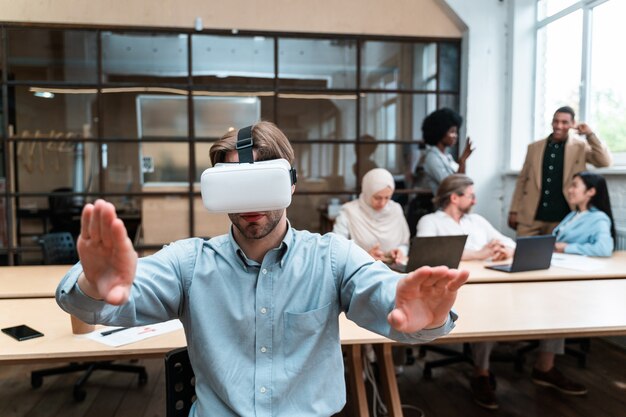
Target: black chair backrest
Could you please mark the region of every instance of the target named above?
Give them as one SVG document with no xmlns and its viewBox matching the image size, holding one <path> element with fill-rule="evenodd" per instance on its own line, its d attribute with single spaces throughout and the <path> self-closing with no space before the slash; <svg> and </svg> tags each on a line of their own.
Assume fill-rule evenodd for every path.
<svg viewBox="0 0 626 417">
<path fill-rule="evenodd" d="M 415 237 L 417 230 L 417 225 L 420 219 L 425 215 L 434 212 L 435 208 L 432 202 L 433 195 L 430 193 L 426 193 L 422 194 L 418 194 L 408 205 L 406 212 L 406 217 L 411 237 Z"/>
<path fill-rule="evenodd" d="M 59 233 L 51 233 L 43 235 L 40 240 L 41 247 L 43 252 L 44 262 L 46 265 L 57 264 L 73 264 L 77 262 L 78 258 L 74 241 L 72 235 L 67 232 L 61 232 Z"/>
<path fill-rule="evenodd" d="M 65 195 L 60 193 L 72 193 L 72 188 L 60 188 L 54 189 L 48 198 L 50 222 L 52 226 L 50 232 L 54 233 L 61 232 L 70 232 L 76 240 L 80 232 L 80 215 L 83 207 L 76 206 L 73 195 Z"/>
<path fill-rule="evenodd" d="M 165 358 L 166 394 L 166 417 L 188 417 L 192 405 L 196 398 L 195 389 L 195 376 L 189 358 L 187 348 L 185 347 L 168 352 Z"/>
</svg>

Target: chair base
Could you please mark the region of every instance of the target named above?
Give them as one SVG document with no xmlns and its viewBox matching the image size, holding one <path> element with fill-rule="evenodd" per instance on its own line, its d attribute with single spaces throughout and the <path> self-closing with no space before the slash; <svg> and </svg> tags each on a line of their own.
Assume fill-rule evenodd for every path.
<svg viewBox="0 0 626 417">
<path fill-rule="evenodd" d="M 86 396 L 86 392 L 83 387 L 92 373 L 97 370 L 105 370 L 134 373 L 138 374 L 139 379 L 137 383 L 141 386 L 146 384 L 148 378 L 146 370 L 144 366 L 114 364 L 110 361 L 103 362 L 71 363 L 65 366 L 34 371 L 31 374 L 31 386 L 36 389 L 42 386 L 43 382 L 43 377 L 53 375 L 84 371 L 85 373 L 74 383 L 73 392 L 73 396 L 76 402 L 80 402 L 84 400 Z"/>
<path fill-rule="evenodd" d="M 432 369 L 458 363 L 468 363 L 473 365 L 473 361 L 471 355 L 471 348 L 469 343 L 464 343 L 462 351 L 453 350 L 445 347 L 434 345 L 426 345 L 420 346 L 420 357 L 424 357 L 427 351 L 432 351 L 447 356 L 446 358 L 430 361 L 426 361 L 424 364 L 423 377 L 427 379 L 432 379 Z M 491 360 L 499 362 L 513 362 L 516 371 L 521 372 L 523 371 L 525 360 L 525 354 L 538 346 L 538 342 L 533 341 L 511 353 L 502 353 L 495 351 L 492 353 Z"/>
<path fill-rule="evenodd" d="M 457 363 L 467 362 L 471 364 L 472 360 L 470 356 L 469 343 L 463 343 L 463 351 L 459 352 L 445 347 L 433 345 L 426 345 L 420 346 L 419 356 L 424 357 L 427 351 L 431 351 L 448 356 L 442 359 L 431 361 L 427 361 L 424 363 L 423 376 L 426 379 L 432 379 L 432 369 Z"/>
</svg>

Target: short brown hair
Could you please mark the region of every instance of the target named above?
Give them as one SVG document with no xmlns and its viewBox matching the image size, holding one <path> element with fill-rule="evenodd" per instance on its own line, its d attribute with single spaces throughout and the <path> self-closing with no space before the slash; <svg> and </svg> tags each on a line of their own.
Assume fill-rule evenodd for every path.
<svg viewBox="0 0 626 417">
<path fill-rule="evenodd" d="M 463 174 L 452 174 L 444 179 L 440 184 L 435 197 L 434 197 L 433 201 L 436 207 L 440 209 L 445 209 L 450 203 L 450 199 L 453 194 L 462 195 L 468 187 L 474 184 L 472 180 L 467 176 Z"/>
<path fill-rule="evenodd" d="M 287 138 L 281 130 L 274 124 L 270 122 L 262 121 L 252 125 L 253 150 L 256 150 L 257 156 L 256 160 L 260 161 L 284 158 L 293 166 L 295 158 L 293 149 Z M 218 140 L 210 149 L 209 154 L 212 165 L 224 162 L 226 158 L 226 154 L 231 151 L 236 150 L 236 146 L 238 130 L 232 130 L 227 133 Z"/>
</svg>

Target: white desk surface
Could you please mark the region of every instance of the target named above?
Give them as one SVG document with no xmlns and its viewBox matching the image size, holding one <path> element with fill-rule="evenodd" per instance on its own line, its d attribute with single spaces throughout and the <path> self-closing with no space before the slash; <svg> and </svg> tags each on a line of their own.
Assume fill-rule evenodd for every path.
<svg viewBox="0 0 626 417">
<path fill-rule="evenodd" d="M 485 268 L 485 264 L 490 266 L 491 262 L 477 261 L 469 261 L 461 262 L 459 269 L 467 269 L 470 273 L 469 284 L 479 283 L 510 282 L 548 281 L 571 280 L 593 280 L 626 278 L 626 251 L 616 251 L 611 258 L 590 258 L 602 265 L 601 269 L 593 271 L 579 271 L 571 269 L 552 267 L 546 270 L 533 271 L 513 273 L 508 273 Z"/>
<path fill-rule="evenodd" d="M 186 341 L 182 330 L 165 334 L 120 347 L 110 347 L 77 335 L 72 335 L 70 316 L 58 307 L 55 298 L 32 298 L 30 299 L 8 299 L 0 300 L 0 328 L 10 327 L 16 325 L 25 324 L 43 333 L 44 337 L 35 338 L 23 341 L 18 341 L 3 333 L 0 333 L 0 362 L 13 363 L 34 361 L 38 362 L 80 359 L 100 360 L 99 359 L 150 357 L 163 357 L 166 352 L 186 345 Z"/>
<path fill-rule="evenodd" d="M 594 281 L 570 281 L 510 283 L 499 283 L 466 285 L 461 288 L 454 307 L 459 316 L 455 329 L 448 335 L 437 340 L 443 343 L 489 340 L 521 340 L 531 338 L 544 338 L 570 336 L 584 337 L 626 334 L 626 279 Z M 349 339 L 351 343 L 381 343 L 382 337 L 359 327 L 342 316 L 341 329 L 342 340 Z"/>
<path fill-rule="evenodd" d="M 443 343 L 485 340 L 513 340 L 570 336 L 597 336 L 626 334 L 626 304 L 623 299 L 626 292 L 626 279 L 616 280 L 542 282 L 487 284 L 467 285 L 461 288 L 455 307 L 460 316 L 456 327 L 451 334 L 438 340 Z M 21 362 L 87 358 L 96 359 L 130 357 L 161 356 L 168 351 L 186 344 L 182 330 L 117 348 L 109 347 L 71 334 L 70 317 L 56 305 L 55 300 L 50 298 L 35 299 L 10 299 L 0 300 L 0 328 L 22 324 L 26 324 L 44 333 L 45 337 L 19 342 L 4 334 L 0 334 L 0 362 Z M 390 342 L 382 337 L 359 327 L 341 315 L 340 326 L 342 345 Z"/>
<path fill-rule="evenodd" d="M 601 269 L 594 271 L 579 271 L 555 267 L 545 270 L 515 273 L 508 273 L 487 269 L 483 266 L 490 264 L 488 262 L 476 261 L 462 262 L 459 268 L 470 271 L 469 283 L 521 282 L 538 281 L 621 279 L 626 277 L 626 251 L 614 252 L 612 258 L 592 258 L 603 265 Z M 13 298 L 26 298 L 53 297 L 57 286 L 62 278 L 71 266 L 67 265 L 54 265 L 52 266 L 28 266 L 0 267 L 0 299 Z"/>
</svg>

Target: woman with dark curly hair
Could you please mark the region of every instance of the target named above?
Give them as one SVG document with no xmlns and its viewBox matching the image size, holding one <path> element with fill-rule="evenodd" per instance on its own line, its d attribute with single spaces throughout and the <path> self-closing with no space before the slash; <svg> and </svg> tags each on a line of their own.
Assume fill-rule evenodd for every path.
<svg viewBox="0 0 626 417">
<path fill-rule="evenodd" d="M 427 146 L 424 158 L 423 167 L 429 185 L 434 195 L 441 181 L 448 176 L 455 173 L 465 174 L 466 161 L 474 150 L 471 146 L 471 141 L 469 136 L 463 152 L 460 157 L 458 163 L 454 161 L 451 155 L 446 152 L 447 148 L 456 144 L 458 137 L 458 133 L 463 121 L 462 116 L 453 110 L 447 108 L 443 108 L 433 112 L 426 117 L 423 122 L 422 127 L 423 138 Z"/>
</svg>

